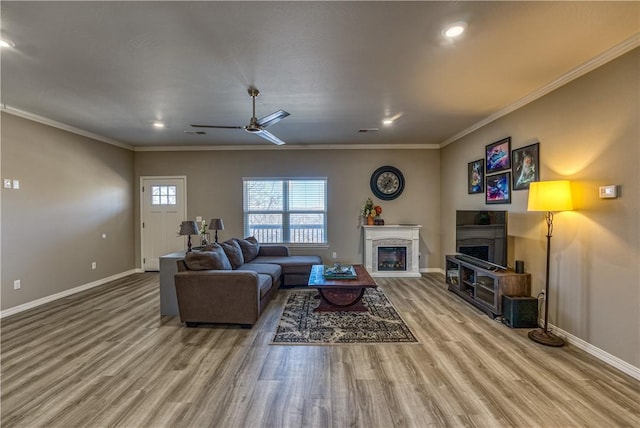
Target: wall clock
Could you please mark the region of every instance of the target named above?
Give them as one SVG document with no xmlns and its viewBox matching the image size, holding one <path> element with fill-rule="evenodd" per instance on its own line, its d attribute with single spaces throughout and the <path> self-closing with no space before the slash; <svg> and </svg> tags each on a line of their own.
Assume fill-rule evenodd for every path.
<svg viewBox="0 0 640 428">
<path fill-rule="evenodd" d="M 392 166 L 382 166 L 373 173 L 370 180 L 370 186 L 373 193 L 376 197 L 382 200 L 392 200 L 401 195 L 404 189 L 405 182 L 404 177 L 400 170 Z"/>
</svg>

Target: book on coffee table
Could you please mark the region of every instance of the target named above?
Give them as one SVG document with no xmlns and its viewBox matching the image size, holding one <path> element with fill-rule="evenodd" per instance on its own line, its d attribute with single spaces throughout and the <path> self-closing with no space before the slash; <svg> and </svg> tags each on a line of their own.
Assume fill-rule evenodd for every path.
<svg viewBox="0 0 640 428">
<path fill-rule="evenodd" d="M 353 266 L 324 266 L 324 277 L 332 279 L 357 279 L 357 275 L 355 270 Z"/>
</svg>

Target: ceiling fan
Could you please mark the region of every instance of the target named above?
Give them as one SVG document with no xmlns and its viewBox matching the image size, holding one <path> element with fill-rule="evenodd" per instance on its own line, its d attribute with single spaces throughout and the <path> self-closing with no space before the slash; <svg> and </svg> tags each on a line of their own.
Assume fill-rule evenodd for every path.
<svg viewBox="0 0 640 428">
<path fill-rule="evenodd" d="M 272 113 L 259 119 L 256 118 L 255 107 L 255 99 L 260 93 L 258 89 L 254 87 L 249 87 L 248 92 L 252 98 L 253 106 L 253 114 L 248 125 L 244 126 L 229 126 L 203 125 L 191 124 L 190 127 L 201 128 L 211 128 L 234 129 L 243 129 L 248 132 L 256 135 L 272 143 L 279 145 L 285 144 L 285 142 L 264 129 L 276 123 L 290 115 L 291 114 L 283 110 L 279 110 Z"/>
</svg>

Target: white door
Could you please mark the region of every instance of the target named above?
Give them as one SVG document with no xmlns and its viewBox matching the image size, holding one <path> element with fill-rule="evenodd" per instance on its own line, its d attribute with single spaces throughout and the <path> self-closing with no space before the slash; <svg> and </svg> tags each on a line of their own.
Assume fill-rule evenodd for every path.
<svg viewBox="0 0 640 428">
<path fill-rule="evenodd" d="M 142 265 L 144 271 L 159 271 L 159 257 L 185 249 L 185 237 L 178 235 L 181 222 L 186 220 L 186 177 L 141 177 L 141 197 L 142 217 L 141 231 Z"/>
</svg>

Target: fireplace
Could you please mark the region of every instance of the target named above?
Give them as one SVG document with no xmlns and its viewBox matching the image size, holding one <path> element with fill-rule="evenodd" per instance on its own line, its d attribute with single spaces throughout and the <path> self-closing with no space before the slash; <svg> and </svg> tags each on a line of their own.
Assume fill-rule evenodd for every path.
<svg viewBox="0 0 640 428">
<path fill-rule="evenodd" d="M 419 233 L 420 225 L 386 225 L 384 226 L 364 226 L 364 261 L 365 267 L 372 277 L 420 277 L 419 262 Z"/>
<path fill-rule="evenodd" d="M 406 260 L 407 248 L 403 246 L 401 247 L 387 247 L 379 246 L 377 250 L 378 252 L 378 271 L 406 271 Z"/>
</svg>

